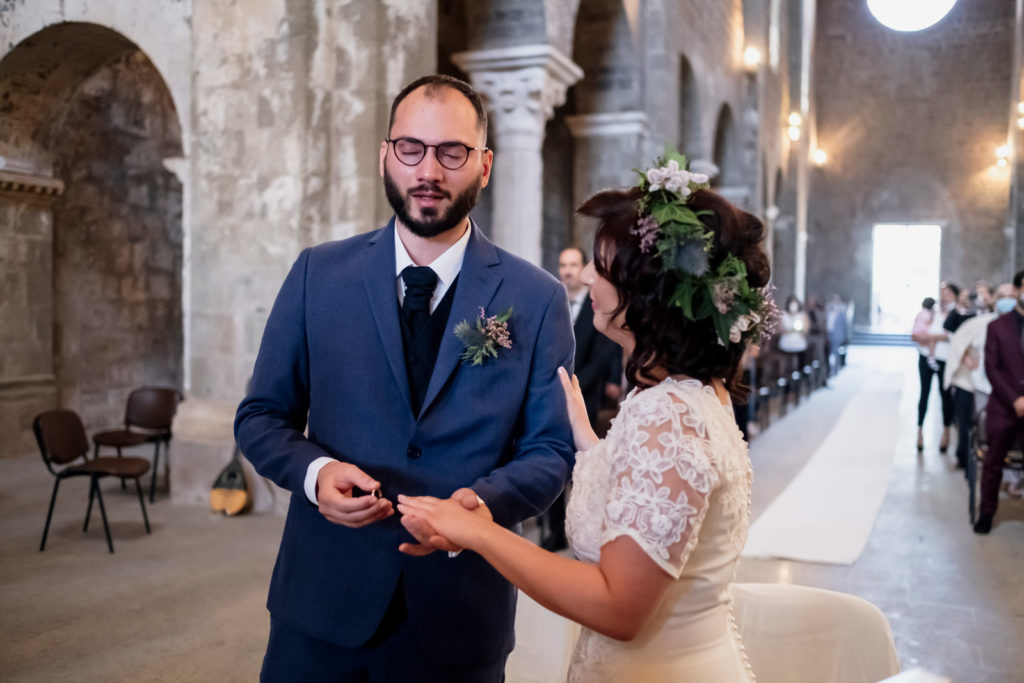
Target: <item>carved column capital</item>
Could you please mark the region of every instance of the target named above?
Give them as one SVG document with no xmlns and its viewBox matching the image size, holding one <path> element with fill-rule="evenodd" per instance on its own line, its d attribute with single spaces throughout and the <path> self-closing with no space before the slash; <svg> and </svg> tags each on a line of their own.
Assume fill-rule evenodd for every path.
<svg viewBox="0 0 1024 683">
<path fill-rule="evenodd" d="M 565 102 L 567 89 L 583 77 L 583 70 L 562 53 L 549 45 L 530 45 L 459 53 L 452 56 L 453 62 L 469 75 L 473 85 L 485 98 L 495 137 L 503 149 L 516 148 L 540 149 L 546 121 L 553 115 L 553 109 Z"/>
<path fill-rule="evenodd" d="M 648 117 L 643 111 L 616 112 L 585 114 L 564 117 L 573 137 L 578 138 L 609 136 L 634 136 L 647 137 L 649 133 Z"/>
</svg>

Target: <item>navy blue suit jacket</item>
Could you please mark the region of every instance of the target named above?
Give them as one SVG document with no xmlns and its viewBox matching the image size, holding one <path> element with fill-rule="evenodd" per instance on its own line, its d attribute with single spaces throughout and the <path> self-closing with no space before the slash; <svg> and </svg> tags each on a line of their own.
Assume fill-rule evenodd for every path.
<svg viewBox="0 0 1024 683">
<path fill-rule="evenodd" d="M 381 482 L 383 495 L 395 502 L 398 493 L 447 497 L 459 487 L 471 487 L 487 504 L 497 522 L 509 528 L 547 508 L 560 493 L 571 471 L 574 448 L 556 368 L 572 366 L 574 344 L 564 287 L 549 274 L 490 243 L 474 225 L 462 265 L 447 326 L 420 414 L 413 416 L 403 353 L 396 288 L 394 220 L 381 230 L 303 250 L 283 284 L 268 321 L 253 374 L 251 390 L 238 409 L 234 430 L 242 451 L 259 473 L 293 493 L 268 598 L 268 609 L 276 617 L 309 635 L 347 647 L 358 647 L 373 635 L 401 578 L 411 626 L 441 661 L 495 662 L 513 648 L 514 588 L 472 551 L 452 559 L 441 551 L 422 558 L 401 555 L 398 544 L 412 539 L 395 517 L 353 530 L 329 523 L 307 499 L 303 487 L 309 463 L 325 455 L 356 465 Z M 464 347 L 452 331 L 457 321 L 475 321 L 482 306 L 490 316 L 514 308 L 509 323 L 512 346 L 477 367 L 459 361 Z"/>
</svg>

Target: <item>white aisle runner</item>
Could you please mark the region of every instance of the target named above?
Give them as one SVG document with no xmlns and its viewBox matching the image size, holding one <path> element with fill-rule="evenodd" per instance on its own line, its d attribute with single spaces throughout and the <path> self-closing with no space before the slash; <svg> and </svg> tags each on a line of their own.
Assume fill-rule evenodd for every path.
<svg viewBox="0 0 1024 683">
<path fill-rule="evenodd" d="M 873 373 L 851 400 L 834 427 L 802 470 L 752 525 L 743 555 L 748 557 L 779 558 L 834 564 L 852 564 L 865 547 L 876 517 L 885 496 L 899 433 L 900 399 L 903 377 L 901 373 Z"/>
</svg>

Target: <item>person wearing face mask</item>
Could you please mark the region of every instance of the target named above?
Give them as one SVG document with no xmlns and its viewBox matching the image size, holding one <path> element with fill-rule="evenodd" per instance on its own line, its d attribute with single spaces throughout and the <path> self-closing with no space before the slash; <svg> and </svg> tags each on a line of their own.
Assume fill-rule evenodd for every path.
<svg viewBox="0 0 1024 683">
<path fill-rule="evenodd" d="M 986 405 L 987 417 L 985 424 L 988 447 L 983 465 L 979 515 L 974 527 L 975 534 L 988 534 L 991 530 L 998 503 L 1004 461 L 1008 450 L 1024 436 L 1024 354 L 1021 349 L 1024 336 L 1024 304 L 1021 300 L 1021 286 L 1024 279 L 1024 271 L 1019 271 L 1014 276 L 1012 285 L 1018 296 L 1012 309 L 991 322 L 988 328 L 984 349 L 984 366 L 986 375 L 991 385 L 991 395 Z M 998 311 L 1009 308 L 1009 303 L 1003 302 L 1009 296 L 1002 296 L 996 303 Z"/>
<path fill-rule="evenodd" d="M 971 448 L 971 426 L 977 409 L 982 408 L 992 390 L 984 369 L 984 349 L 988 325 L 999 313 L 983 313 L 961 322 L 950 340 L 950 354 L 945 368 L 944 383 L 952 388 L 955 420 L 957 432 L 956 465 L 957 469 L 965 469 Z M 1000 313 L 1006 313 L 1014 309 L 1017 299 L 1017 289 L 1010 283 L 1004 283 L 997 288 L 995 306 Z"/>
</svg>

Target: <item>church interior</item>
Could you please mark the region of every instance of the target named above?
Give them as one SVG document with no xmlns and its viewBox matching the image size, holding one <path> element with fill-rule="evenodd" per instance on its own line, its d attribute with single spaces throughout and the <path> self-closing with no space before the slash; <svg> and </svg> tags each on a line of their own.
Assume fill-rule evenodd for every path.
<svg viewBox="0 0 1024 683">
<path fill-rule="evenodd" d="M 576 246 L 590 256 L 594 226 L 574 209 L 601 188 L 626 187 L 669 144 L 710 177 L 711 188 L 764 223 L 776 301 L 795 299 L 814 329 L 799 352 L 765 348 L 747 376 L 755 390 L 745 414 L 754 476 L 750 537 L 735 578 L 743 586 L 805 586 L 853 596 L 871 610 L 907 681 L 1006 682 L 1022 679 L 1024 518 L 1017 459 L 1007 466 L 991 533 L 975 533 L 981 444 L 972 440 L 965 471 L 954 454 L 965 429 L 945 434 L 939 386 L 926 396 L 919 437 L 920 366 L 928 354 L 910 340 L 923 297 L 939 301 L 952 282 L 971 308 L 1024 266 L 1024 0 L 252 0 L 239 4 L 212 0 L 0 0 L 0 583 L 0 678 L 9 681 L 255 681 L 269 632 L 266 595 L 289 496 L 241 461 L 249 499 L 243 515 L 211 513 L 210 490 L 235 450 L 232 428 L 278 288 L 301 249 L 377 229 L 392 217 L 377 168 L 392 101 L 408 82 L 438 72 L 470 82 L 487 104 L 494 173 L 471 216 L 492 242 L 558 276 L 560 252 Z M 82 477 L 66 482 L 46 515 L 55 479 L 41 458 L 32 420 L 57 407 L 78 413 L 89 437 L 122 428 L 133 389 L 171 387 L 173 430 L 104 442 L 150 463 L 144 476 L 100 479 L 108 527 L 81 515 L 93 492 Z M 517 642 L 506 673 L 508 681 L 563 681 L 575 626 L 520 597 Z M 543 529 L 529 519 L 523 533 L 539 543 Z M 820 619 L 843 622 L 838 608 Z"/>
</svg>

